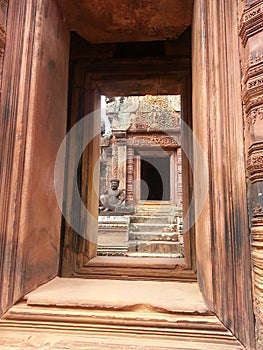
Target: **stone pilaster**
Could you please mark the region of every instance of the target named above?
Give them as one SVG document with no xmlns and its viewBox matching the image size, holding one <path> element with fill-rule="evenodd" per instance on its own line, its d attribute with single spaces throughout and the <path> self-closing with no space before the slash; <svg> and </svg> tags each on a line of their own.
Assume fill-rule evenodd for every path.
<svg viewBox="0 0 263 350">
<path fill-rule="evenodd" d="M 129 205 L 133 205 L 134 201 L 134 191 L 133 187 L 134 177 L 134 150 L 132 147 L 128 147 L 127 152 L 127 173 L 126 192 L 126 201 Z"/>
<path fill-rule="evenodd" d="M 242 54 L 242 72 L 243 74 L 242 85 L 245 119 L 245 132 L 247 163 L 246 166 L 248 178 L 248 188 L 251 234 L 251 243 L 253 270 L 253 282 L 254 310 L 256 322 L 256 340 L 258 349 L 263 349 L 263 0 L 256 0 L 254 1 L 247 1 L 242 10 L 239 32 L 241 40 Z"/>
<path fill-rule="evenodd" d="M 127 149 L 127 145 L 126 132 L 124 131 L 114 131 L 115 140 L 116 156 L 115 154 L 116 159 L 117 169 L 116 169 L 114 174 L 120 181 L 119 189 L 120 188 L 126 190 L 126 167 Z"/>
</svg>

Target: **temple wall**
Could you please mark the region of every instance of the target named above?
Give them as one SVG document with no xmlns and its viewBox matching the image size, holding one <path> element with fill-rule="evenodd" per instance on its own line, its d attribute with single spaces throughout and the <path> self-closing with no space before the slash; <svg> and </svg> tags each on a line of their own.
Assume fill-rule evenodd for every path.
<svg viewBox="0 0 263 350">
<path fill-rule="evenodd" d="M 6 282 L 1 285 L 2 290 L 1 308 L 2 312 L 20 298 L 38 285 L 44 283 L 57 275 L 59 259 L 61 220 L 61 213 L 58 206 L 54 190 L 54 165 L 58 149 L 66 132 L 69 38 L 69 32 L 56 1 L 47 0 L 37 1 L 21 1 L 17 2 L 11 0 L 8 15 L 7 42 L 2 85 L 2 112 L 4 117 L 1 121 L 2 144 L 1 149 L 2 168 L 1 173 L 1 204 L 3 209 L 0 217 L 1 231 L 1 242 L 6 249 L 2 249 L 1 262 L 2 279 Z"/>
</svg>

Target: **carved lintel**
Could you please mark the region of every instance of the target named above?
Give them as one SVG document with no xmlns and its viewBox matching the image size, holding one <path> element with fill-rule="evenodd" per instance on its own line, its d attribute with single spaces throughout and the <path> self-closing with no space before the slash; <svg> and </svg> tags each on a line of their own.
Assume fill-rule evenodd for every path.
<svg viewBox="0 0 263 350">
<path fill-rule="evenodd" d="M 180 145 L 180 141 L 178 136 L 173 136 L 160 134 L 156 133 L 157 134 L 140 134 L 142 135 L 135 134 L 129 135 L 128 140 L 128 142 L 127 140 L 129 146 L 138 147 L 149 147 L 158 146 L 164 148 L 178 148 Z"/>
<path fill-rule="evenodd" d="M 241 18 L 239 28 L 239 32 L 242 42 L 243 46 L 245 46 L 249 37 L 250 37 L 261 31 L 263 28 L 263 7 L 262 0 L 254 4 L 254 6 L 248 7 L 245 10 Z"/>
</svg>

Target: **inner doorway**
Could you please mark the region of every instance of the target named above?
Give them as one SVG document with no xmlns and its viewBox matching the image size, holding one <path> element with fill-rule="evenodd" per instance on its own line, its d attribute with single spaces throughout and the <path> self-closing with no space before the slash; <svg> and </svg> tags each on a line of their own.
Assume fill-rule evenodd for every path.
<svg viewBox="0 0 263 350">
<path fill-rule="evenodd" d="M 162 200 L 166 201 L 170 201 L 170 157 L 166 156 L 162 157 L 150 157 L 141 159 L 141 200 L 156 200 L 160 201 Z"/>
<path fill-rule="evenodd" d="M 183 202 L 182 185 L 181 119 L 181 95 L 146 95 L 144 96 L 108 97 L 102 97 L 100 159 L 100 199 L 98 229 L 98 244 L 97 255 L 131 257 L 141 257 L 184 258 L 184 249 L 182 233 L 182 206 Z"/>
</svg>

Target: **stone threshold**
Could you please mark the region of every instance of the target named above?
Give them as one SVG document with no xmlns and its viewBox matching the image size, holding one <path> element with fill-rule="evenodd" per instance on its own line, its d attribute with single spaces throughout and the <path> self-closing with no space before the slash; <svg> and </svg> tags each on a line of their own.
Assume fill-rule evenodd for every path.
<svg viewBox="0 0 263 350">
<path fill-rule="evenodd" d="M 239 350 L 244 349 L 231 333 L 206 306 L 196 283 L 158 282 L 139 281 L 85 280 L 56 278 L 25 296 L 25 298 L 10 309 L 0 321 L 0 349 L 30 349 L 34 348 L 43 349 L 88 349 L 97 350 L 120 349 L 143 350 L 188 349 Z"/>
<path fill-rule="evenodd" d="M 154 257 L 156 258 L 146 257 L 117 257 L 97 256 L 90 260 L 81 268 L 76 272 L 74 277 L 85 278 L 94 278 L 98 279 L 102 278 L 113 279 L 139 280 L 160 281 L 197 282 L 197 273 L 187 267 L 183 258 L 162 258 Z"/>
</svg>

